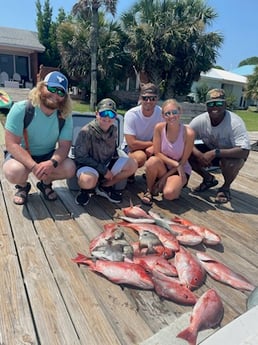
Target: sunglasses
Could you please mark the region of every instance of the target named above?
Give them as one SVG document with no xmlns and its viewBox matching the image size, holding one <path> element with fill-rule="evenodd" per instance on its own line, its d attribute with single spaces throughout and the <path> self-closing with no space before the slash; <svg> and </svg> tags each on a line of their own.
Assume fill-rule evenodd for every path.
<svg viewBox="0 0 258 345">
<path fill-rule="evenodd" d="M 99 116 L 103 118 L 108 117 L 111 119 L 112 119 L 116 118 L 117 114 L 114 112 L 110 110 L 104 110 L 106 111 L 101 111 L 99 112 Z"/>
<path fill-rule="evenodd" d="M 63 97 L 67 94 L 66 93 L 63 89 L 55 87 L 53 87 L 46 85 L 47 89 L 50 93 L 57 93 L 58 96 Z"/>
<path fill-rule="evenodd" d="M 163 113 L 165 117 L 169 117 L 172 116 L 180 114 L 178 113 L 180 112 L 176 109 L 173 110 L 169 111 L 168 111 L 164 113 Z"/>
<path fill-rule="evenodd" d="M 207 107 L 221 107 L 223 106 L 225 102 L 223 101 L 211 101 L 206 103 Z"/>
<path fill-rule="evenodd" d="M 155 96 L 142 96 L 142 100 L 145 101 L 154 101 L 158 98 Z"/>
</svg>

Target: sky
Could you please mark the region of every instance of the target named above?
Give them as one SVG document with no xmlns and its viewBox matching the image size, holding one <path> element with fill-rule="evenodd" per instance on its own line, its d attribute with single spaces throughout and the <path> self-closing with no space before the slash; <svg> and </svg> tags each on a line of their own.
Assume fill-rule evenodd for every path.
<svg viewBox="0 0 258 345">
<path fill-rule="evenodd" d="M 221 33 L 224 37 L 224 42 L 219 51 L 219 55 L 216 64 L 222 67 L 226 70 L 236 69 L 241 61 L 254 56 L 258 56 L 258 23 L 257 19 L 258 7 L 258 0 L 252 0 L 241 1 L 231 0 L 206 0 L 206 4 L 214 9 L 218 16 L 213 22 L 212 26 L 207 28 L 210 31 L 215 31 Z M 36 31 L 36 8 L 35 4 L 36 0 L 6 0 L 4 6 L 1 6 L 0 26 Z M 71 11 L 72 7 L 76 2 L 76 0 L 50 0 L 50 3 L 53 8 L 53 20 L 55 20 L 60 7 L 63 7 L 67 13 Z M 117 0 L 117 14 L 116 19 L 122 13 L 130 8 L 135 2 L 135 0 Z M 44 5 L 44 0 L 41 0 L 41 4 Z"/>
</svg>

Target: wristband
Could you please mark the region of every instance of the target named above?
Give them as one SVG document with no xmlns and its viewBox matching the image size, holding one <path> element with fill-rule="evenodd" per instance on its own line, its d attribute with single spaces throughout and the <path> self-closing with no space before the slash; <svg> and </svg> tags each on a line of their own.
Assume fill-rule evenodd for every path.
<svg viewBox="0 0 258 345">
<path fill-rule="evenodd" d="M 218 158 L 220 157 L 220 150 L 221 149 L 217 148 L 215 150 L 215 157 Z"/>
</svg>

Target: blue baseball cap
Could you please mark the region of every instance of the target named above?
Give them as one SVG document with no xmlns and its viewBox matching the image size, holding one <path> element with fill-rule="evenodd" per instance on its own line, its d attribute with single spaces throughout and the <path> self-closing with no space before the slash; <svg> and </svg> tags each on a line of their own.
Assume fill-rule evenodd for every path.
<svg viewBox="0 0 258 345">
<path fill-rule="evenodd" d="M 48 86 L 53 87 L 57 87 L 63 89 L 67 94 L 68 88 L 68 81 L 66 77 L 60 72 L 56 71 L 52 72 L 49 72 L 51 73 L 47 74 L 44 80 L 45 84 Z"/>
</svg>

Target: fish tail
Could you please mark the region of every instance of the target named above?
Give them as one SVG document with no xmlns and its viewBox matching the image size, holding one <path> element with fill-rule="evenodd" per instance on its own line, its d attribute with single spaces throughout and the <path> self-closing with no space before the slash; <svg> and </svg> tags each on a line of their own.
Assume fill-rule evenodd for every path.
<svg viewBox="0 0 258 345">
<path fill-rule="evenodd" d="M 185 340 L 188 341 L 189 345 L 196 345 L 197 337 L 197 333 L 193 332 L 193 330 L 189 327 L 179 333 L 177 336 L 177 337 Z"/>
<path fill-rule="evenodd" d="M 73 258 L 72 259 L 73 262 L 80 264 L 88 264 L 89 259 L 83 254 L 79 253 L 78 252 L 77 257 Z"/>
</svg>

